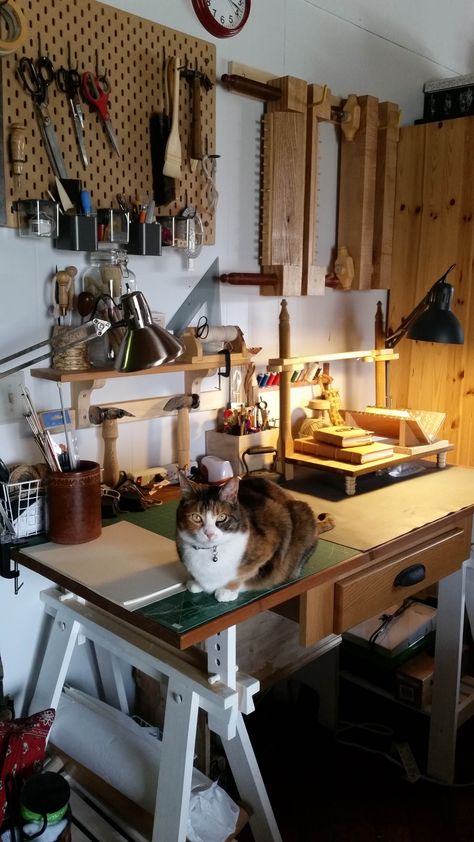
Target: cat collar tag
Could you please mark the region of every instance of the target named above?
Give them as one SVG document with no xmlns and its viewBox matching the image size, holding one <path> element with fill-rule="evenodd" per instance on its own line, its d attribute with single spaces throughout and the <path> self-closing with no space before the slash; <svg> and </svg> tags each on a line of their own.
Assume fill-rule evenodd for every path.
<svg viewBox="0 0 474 842">
<path fill-rule="evenodd" d="M 211 558 L 214 563 L 218 562 L 218 556 L 217 545 L 212 546 L 212 554 Z M 208 548 L 203 547 L 199 547 L 195 545 L 192 545 L 194 550 L 204 550 Z"/>
</svg>

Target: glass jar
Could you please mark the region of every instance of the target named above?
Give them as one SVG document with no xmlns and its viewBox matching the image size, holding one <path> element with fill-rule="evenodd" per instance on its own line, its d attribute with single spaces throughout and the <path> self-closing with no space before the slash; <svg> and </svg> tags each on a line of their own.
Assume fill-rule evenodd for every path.
<svg viewBox="0 0 474 842">
<path fill-rule="evenodd" d="M 120 252 L 117 250 L 105 250 L 103 251 L 90 253 L 87 257 L 88 266 L 84 271 L 82 277 L 82 287 L 83 291 L 90 293 L 96 298 L 100 296 L 110 296 L 118 304 L 123 291 L 122 286 L 123 278 L 121 265 L 119 261 L 119 256 Z"/>
<path fill-rule="evenodd" d="M 124 251 L 120 250 L 117 253 L 117 257 L 122 273 L 122 294 L 136 291 L 137 287 L 136 277 L 133 271 L 128 266 L 128 253 Z"/>
<path fill-rule="evenodd" d="M 96 317 L 112 323 L 122 320 L 119 305 L 123 289 L 123 278 L 121 265 L 119 260 L 120 250 L 104 250 L 96 252 L 92 252 L 87 255 L 87 266 L 82 275 L 81 283 L 83 291 L 89 293 L 94 297 L 95 301 L 90 318 Z M 113 367 L 117 343 L 119 344 L 123 333 L 123 329 L 115 329 L 113 337 L 111 331 L 88 342 L 86 347 L 89 364 L 95 368 L 105 369 Z"/>
</svg>

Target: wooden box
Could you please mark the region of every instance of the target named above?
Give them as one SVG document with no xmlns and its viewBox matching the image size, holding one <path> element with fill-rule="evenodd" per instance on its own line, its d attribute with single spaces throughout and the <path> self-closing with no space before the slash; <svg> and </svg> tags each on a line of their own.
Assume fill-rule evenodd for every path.
<svg viewBox="0 0 474 842">
<path fill-rule="evenodd" d="M 219 457 L 230 462 L 235 475 L 246 473 L 246 467 L 242 459 L 242 455 L 249 447 L 260 446 L 277 448 L 278 428 L 270 429 L 239 436 L 213 431 L 206 431 L 206 454 Z M 269 453 L 256 456 L 251 456 L 247 459 L 249 470 L 256 470 L 264 468 L 270 469 L 273 462 L 273 455 Z"/>
</svg>

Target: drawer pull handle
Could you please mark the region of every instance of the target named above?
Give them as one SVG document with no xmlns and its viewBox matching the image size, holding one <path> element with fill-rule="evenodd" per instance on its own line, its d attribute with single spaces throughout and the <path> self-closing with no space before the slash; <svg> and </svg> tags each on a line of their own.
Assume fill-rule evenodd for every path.
<svg viewBox="0 0 474 842">
<path fill-rule="evenodd" d="M 405 587 L 417 584 L 425 579 L 426 571 L 424 564 L 416 564 L 402 570 L 396 577 L 394 581 L 394 587 Z"/>
</svg>

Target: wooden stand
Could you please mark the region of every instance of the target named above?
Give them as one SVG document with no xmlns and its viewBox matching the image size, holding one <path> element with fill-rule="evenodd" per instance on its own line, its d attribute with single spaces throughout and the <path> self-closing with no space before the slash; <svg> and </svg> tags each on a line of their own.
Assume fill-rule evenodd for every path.
<svg viewBox="0 0 474 842">
<path fill-rule="evenodd" d="M 447 440 L 429 444 L 425 438 L 424 444 L 412 436 L 414 424 L 409 420 L 389 418 L 390 432 L 378 433 L 397 438 L 396 452 L 391 457 L 359 465 L 354 465 L 330 459 L 324 459 L 301 452 L 296 452 L 291 427 L 290 379 L 292 370 L 300 368 L 307 363 L 317 361 L 326 365 L 326 371 L 330 361 L 345 359 L 356 359 L 375 363 L 377 378 L 381 373 L 381 367 L 398 356 L 389 349 L 382 348 L 329 355 L 315 355 L 308 357 L 290 357 L 290 323 L 287 302 L 282 300 L 279 324 L 280 358 L 269 360 L 269 369 L 280 371 L 280 408 L 279 469 L 288 480 L 293 478 L 293 464 L 300 464 L 343 476 L 346 495 L 355 495 L 357 477 L 424 456 L 436 455 L 438 469 L 446 466 L 446 453 L 454 448 Z M 375 424 L 381 425 L 385 416 L 373 414 L 353 412 L 350 423 L 373 430 Z"/>
</svg>

